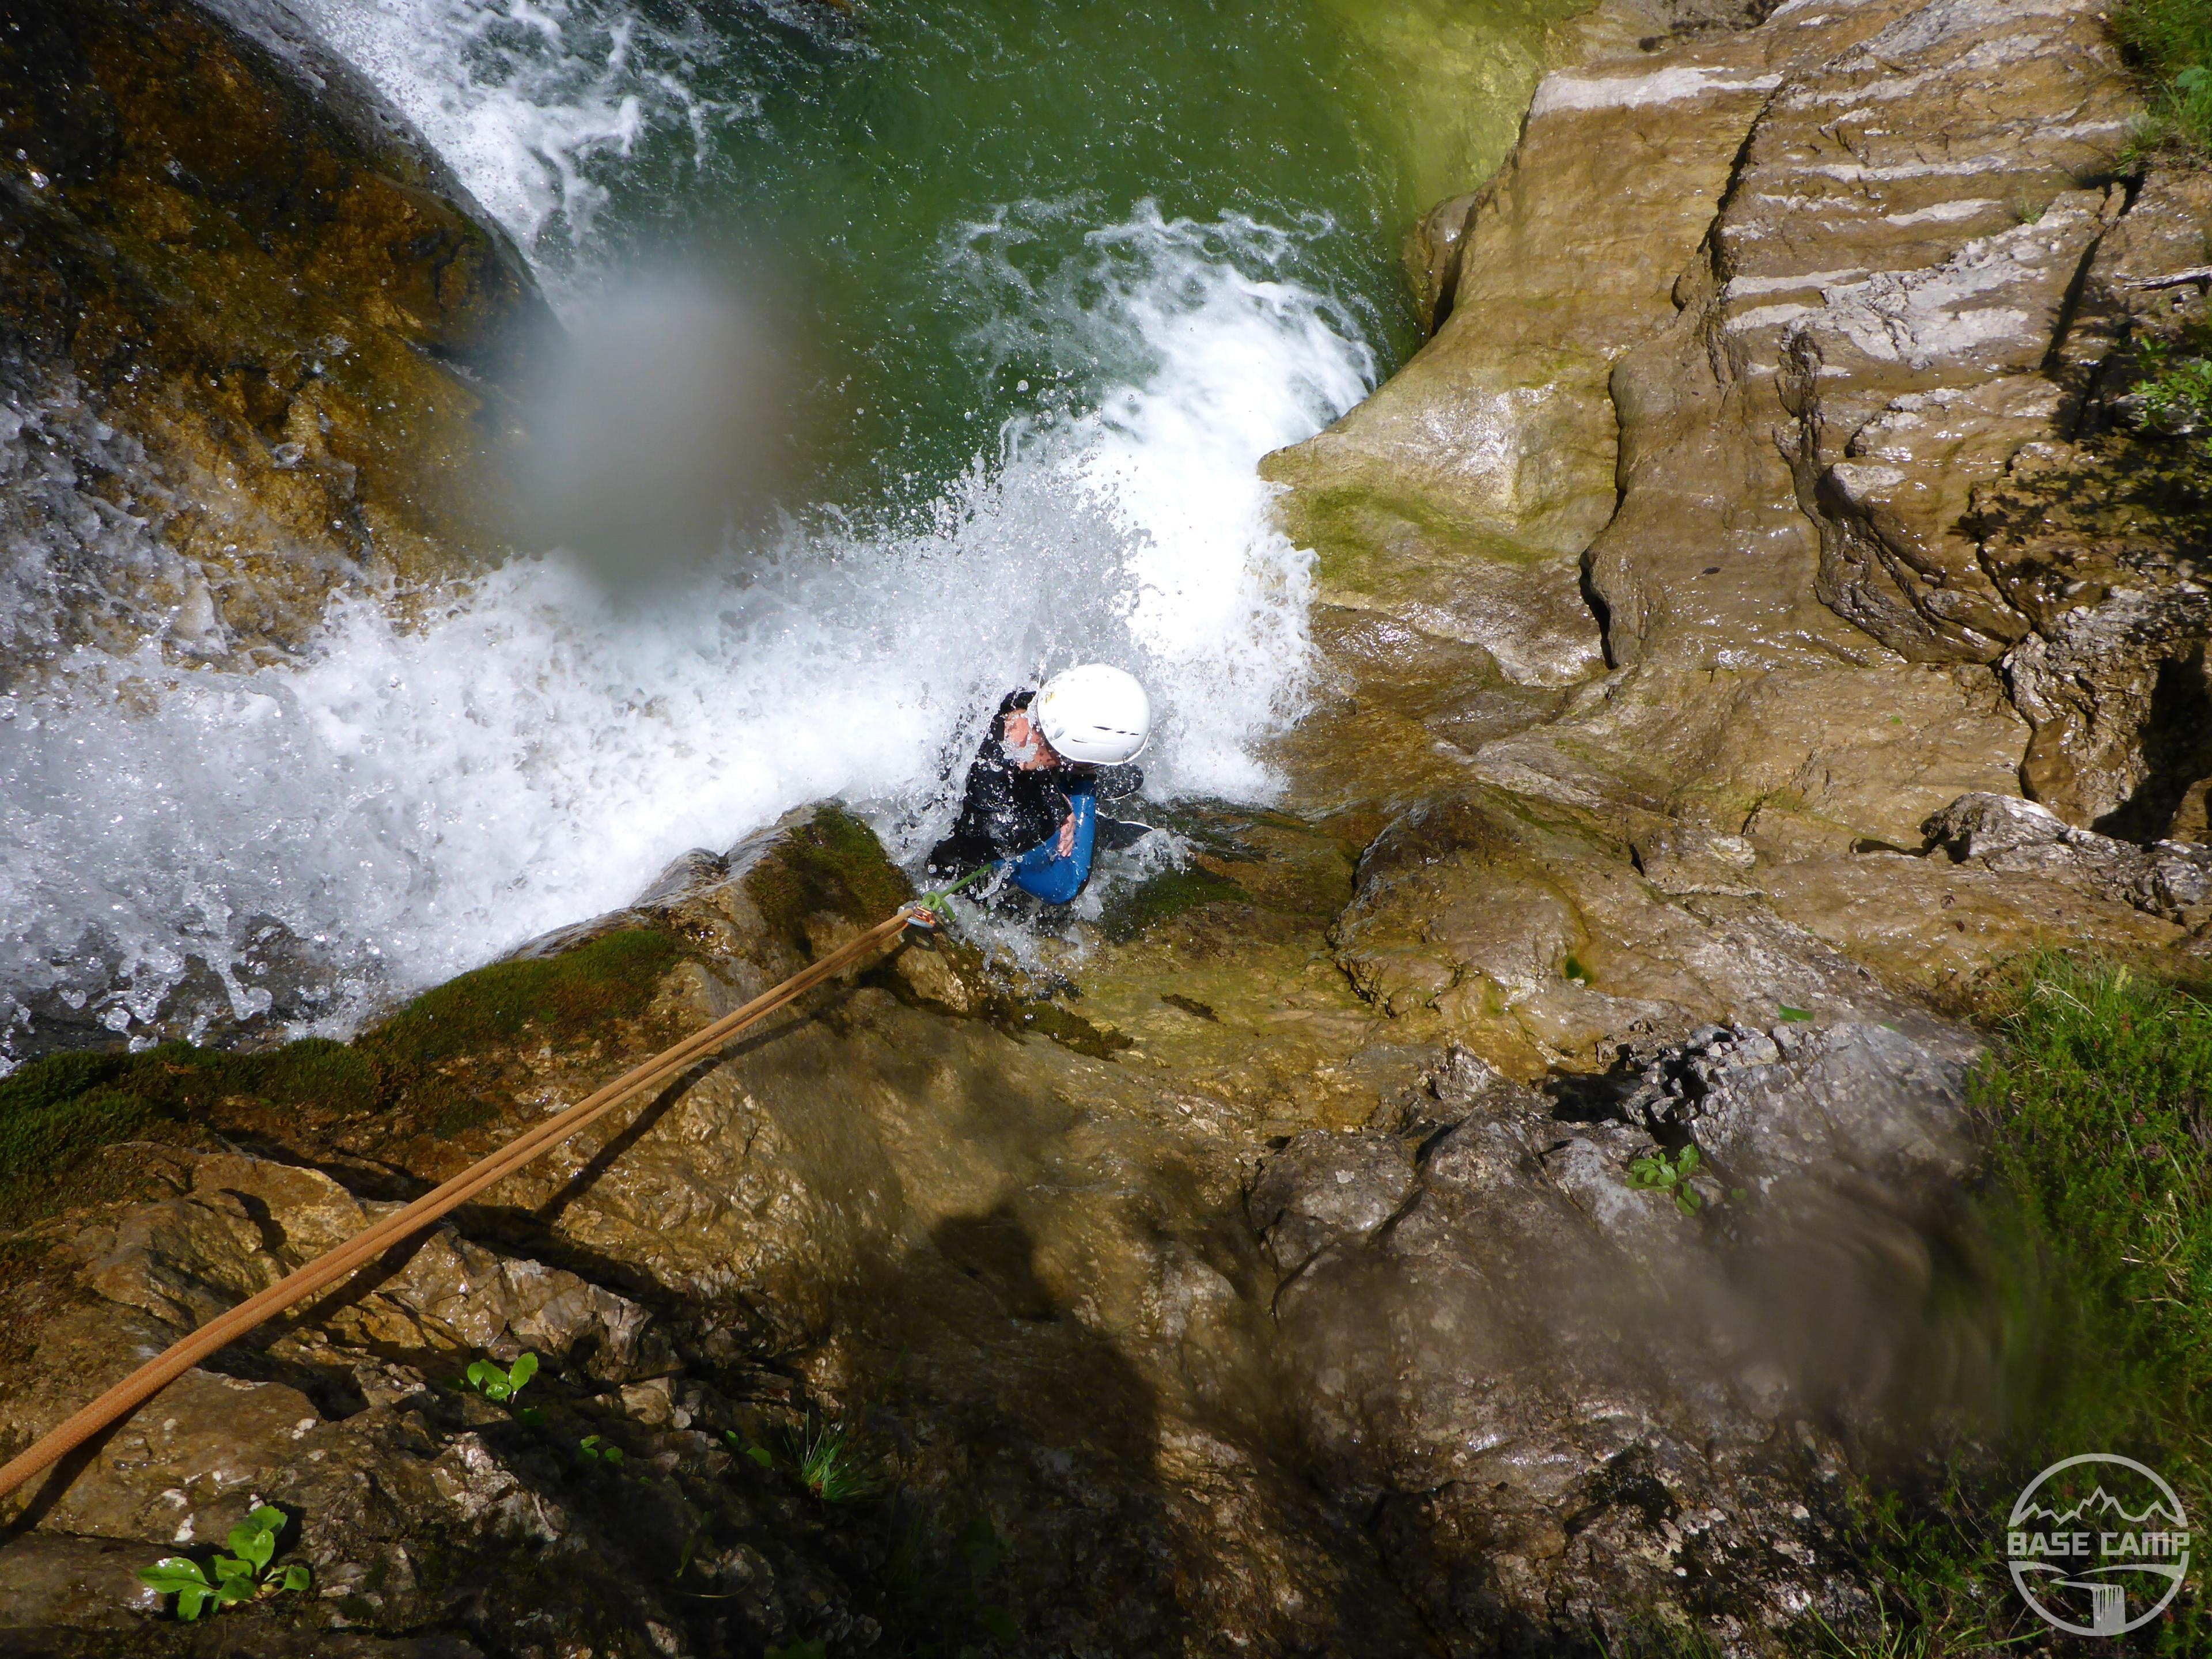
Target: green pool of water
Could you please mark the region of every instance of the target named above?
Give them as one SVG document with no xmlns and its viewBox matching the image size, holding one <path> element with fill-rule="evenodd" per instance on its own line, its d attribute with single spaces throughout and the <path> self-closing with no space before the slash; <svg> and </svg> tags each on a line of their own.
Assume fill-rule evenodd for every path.
<svg viewBox="0 0 2212 1659">
<path fill-rule="evenodd" d="M 1267 8 L 1206 0 L 919 0 L 836 13 L 817 4 L 780 15 L 744 8 L 715 12 L 704 60 L 678 64 L 694 94 L 743 112 L 714 123 L 699 167 L 691 134 L 670 129 L 625 164 L 635 179 L 659 172 L 665 184 L 618 198 L 614 215 L 634 240 L 706 234 L 775 268 L 825 341 L 835 450 L 907 501 L 923 500 L 992 442 L 1007 417 L 1092 398 L 1172 344 L 1083 324 L 1119 260 L 1157 258 L 1158 235 L 1102 239 L 1100 233 L 1149 221 L 1219 228 L 1185 249 L 1330 297 L 1387 371 L 1418 343 L 1397 255 L 1404 230 L 1429 205 L 1486 177 L 1510 143 L 1538 72 L 1546 23 L 1579 9 L 1577 0 L 1299 0 Z"/>
</svg>

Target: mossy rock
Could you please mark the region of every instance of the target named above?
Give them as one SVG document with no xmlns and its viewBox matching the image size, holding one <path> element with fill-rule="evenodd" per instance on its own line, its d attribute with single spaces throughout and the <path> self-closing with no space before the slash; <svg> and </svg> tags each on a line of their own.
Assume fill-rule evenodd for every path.
<svg viewBox="0 0 2212 1659">
<path fill-rule="evenodd" d="M 1008 1008 L 1002 1022 L 1010 1035 L 1024 1035 L 1034 1030 L 1074 1051 L 1094 1059 L 1110 1060 L 1119 1052 L 1134 1047 L 1133 1040 L 1117 1031 L 1103 1029 L 1059 1004 L 1047 1001 L 1017 1005 Z"/>
<path fill-rule="evenodd" d="M 407 1108 L 438 1137 L 449 1138 L 498 1115 L 492 1100 L 445 1074 L 459 1062 L 507 1054 L 526 1039 L 564 1048 L 646 1012 L 665 974 L 687 954 L 681 942 L 653 930 L 631 929 L 605 935 L 572 951 L 542 959 L 495 963 L 435 988 L 349 1044 L 312 1037 L 258 1054 L 235 1054 L 173 1042 L 135 1054 L 71 1052 L 29 1063 L 0 1082 L 0 1224 L 26 1218 L 70 1197 L 73 1179 L 101 1148 L 125 1139 L 218 1128 L 254 1120 L 329 1122 Z"/>
<path fill-rule="evenodd" d="M 454 1058 L 511 1045 L 527 1033 L 556 1042 L 571 1040 L 606 1022 L 635 1017 L 644 1011 L 661 976 L 685 954 L 684 945 L 664 932 L 639 928 L 613 932 L 553 957 L 496 963 L 441 984 L 358 1038 L 358 1046 L 387 1077 L 403 1077 Z"/>
<path fill-rule="evenodd" d="M 1200 865 L 1189 868 L 1168 872 L 1115 895 L 1102 911 L 1101 927 L 1109 939 L 1122 943 L 1175 916 L 1213 902 L 1248 903 L 1251 897 L 1243 886 Z"/>
<path fill-rule="evenodd" d="M 51 623 L 63 640 L 175 630 L 175 607 L 190 600 L 216 614 L 191 625 L 204 649 L 290 647 L 318 623 L 331 587 L 360 576 L 434 580 L 504 548 L 495 483 L 519 439 L 529 354 L 556 331 L 526 264 L 429 147 L 365 80 L 269 0 L 18 0 L 0 37 L 0 191 L 9 234 L 0 241 L 0 384 L 25 406 L 70 405 L 144 448 L 100 443 L 79 456 L 77 495 L 100 495 L 140 523 L 159 556 L 112 566 L 85 605 L 66 604 Z"/>
<path fill-rule="evenodd" d="M 915 896 L 911 880 L 889 858 L 873 831 L 856 817 L 835 804 L 813 808 L 805 817 L 789 819 L 769 832 L 764 850 L 742 877 L 744 888 L 773 935 L 805 954 L 811 947 L 805 924 L 810 917 L 833 916 L 866 927 L 883 921 Z"/>
<path fill-rule="evenodd" d="M 64 1053 L 28 1064 L 0 1082 L 0 1217 L 19 1216 L 27 1206 L 35 1207 L 104 1146 L 175 1126 L 204 1125 L 216 1117 L 225 1099 L 245 1096 L 279 1112 L 337 1114 L 372 1109 L 382 1097 L 383 1085 L 374 1062 L 350 1046 L 312 1037 L 258 1054 L 234 1054 L 173 1041 L 136 1054 Z"/>
</svg>

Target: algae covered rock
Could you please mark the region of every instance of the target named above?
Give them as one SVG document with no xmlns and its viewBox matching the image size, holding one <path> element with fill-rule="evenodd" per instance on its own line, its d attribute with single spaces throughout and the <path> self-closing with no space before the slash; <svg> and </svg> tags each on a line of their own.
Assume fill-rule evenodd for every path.
<svg viewBox="0 0 2212 1659">
<path fill-rule="evenodd" d="M 298 645 L 334 588 L 366 582 L 418 581 L 464 569 L 501 545 L 489 483 L 519 429 L 513 395 L 532 334 L 550 319 L 520 256 L 418 136 L 276 0 L 55 0 L 13 7 L 0 46 L 0 539 L 9 550 L 0 665 L 9 678 L 79 642 L 124 650 L 149 634 L 191 658 L 252 658 Z"/>
</svg>

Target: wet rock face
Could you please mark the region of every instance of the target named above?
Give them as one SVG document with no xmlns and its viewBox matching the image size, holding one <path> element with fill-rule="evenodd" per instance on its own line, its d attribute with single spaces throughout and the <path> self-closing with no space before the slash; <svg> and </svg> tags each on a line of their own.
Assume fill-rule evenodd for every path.
<svg viewBox="0 0 2212 1659">
<path fill-rule="evenodd" d="M 333 588 L 367 580 L 421 580 L 463 569 L 499 543 L 485 509 L 489 464 L 511 442 L 519 354 L 547 313 L 518 254 L 406 125 L 275 0 L 57 0 L 14 7 L 0 50 L 0 539 L 9 550 L 0 599 L 0 678 L 10 678 L 83 640 L 118 650 L 149 634 L 190 658 L 244 659 L 298 644 Z"/>
<path fill-rule="evenodd" d="M 1686 811 L 1707 831 L 1749 835 L 1778 858 L 1834 854 L 1860 839 L 1910 845 L 1920 818 L 1963 792 L 2027 790 L 2074 823 L 2141 839 L 2198 833 L 2205 775 L 2201 465 L 2182 439 L 2125 431 L 2137 341 L 2175 341 L 2202 307 L 2203 181 L 2160 171 L 2124 190 L 2115 161 L 2136 106 L 2103 17 L 2085 0 L 2009 9 L 1973 0 L 1785 5 L 1753 24 L 1681 33 L 1635 27 L 1632 7 L 1607 7 L 1584 25 L 1586 57 L 1539 88 L 1521 145 L 1488 185 L 1441 206 L 1411 245 L 1422 289 L 1443 318 L 1435 338 L 1404 372 L 1328 434 L 1269 459 L 1287 526 L 1322 552 L 1325 599 L 1430 641 L 1402 660 L 1427 704 L 1359 649 L 1334 651 L 1344 704 L 1460 750 L 1490 782 L 1558 800 Z M 1513 685 L 1571 688 L 1550 706 L 1498 699 Z M 1479 725 L 1453 717 L 1477 688 L 1503 716 Z M 1611 675 L 1563 643 L 1597 628 Z"/>
<path fill-rule="evenodd" d="M 1912 1243 L 1911 1211 L 1959 1170 L 1964 1143 L 1960 1062 L 1880 1025 L 1706 1029 L 1683 1044 L 1625 1057 L 1610 1079 L 1539 1096 L 1461 1057 L 1433 1078 L 1408 1144 L 1392 1134 L 1298 1138 L 1261 1166 L 1252 1210 L 1280 1273 L 1273 1304 L 1300 1423 L 1330 1490 L 1378 1516 L 1373 1530 L 1390 1573 L 1451 1654 L 1494 1652 L 1500 1631 L 1542 1629 L 1567 1615 L 1622 1640 L 1621 1609 L 1666 1606 L 1689 1589 L 1717 1640 L 1745 1651 L 1814 1613 L 1848 1626 L 1863 1592 L 1838 1571 L 1826 1509 L 1844 1463 L 1838 1448 L 1793 1419 L 1809 1402 L 1863 1412 L 1875 1405 L 1885 1369 L 1910 1345 L 1909 1295 L 1878 1272 L 1834 1270 L 1856 1244 Z M 1694 1144 L 1706 1154 L 1686 1200 L 1631 1184 L 1637 1163 Z M 1789 1311 L 1818 1285 L 1829 1329 Z"/>
<path fill-rule="evenodd" d="M 455 1655 L 706 1655 L 817 1639 L 855 1653 L 926 1638 L 990 1653 L 1486 1652 L 1510 1632 L 1631 1632 L 1686 1593 L 1747 1653 L 1810 1608 L 1847 1618 L 1857 1595 L 1819 1515 L 1842 1453 L 1800 1419 L 1849 1394 L 1807 1334 L 1762 1318 L 1798 1217 L 1832 1192 L 1890 1194 L 1879 1224 L 1910 1230 L 1923 1186 L 1955 1168 L 1962 1034 L 1892 1000 L 1840 962 L 1821 1018 L 1638 1039 L 1595 1078 L 1516 1085 L 1474 1050 L 1439 1047 L 1421 1010 L 1391 1018 L 1363 1002 L 1321 949 L 1336 896 L 1310 872 L 1324 843 L 1273 817 L 1237 841 L 1224 814 L 1215 843 L 1251 893 L 1170 913 L 1068 963 L 1070 1012 L 1124 1040 L 1103 1056 L 1054 1021 L 1002 1018 L 1008 988 L 973 951 L 870 969 L 511 1179 L 483 1203 L 188 1376 L 36 1493 L 13 1523 L 28 1565 L 0 1578 L 0 1622 L 48 1653 L 195 1652 L 206 1638 L 150 1606 L 129 1570 L 220 1537 L 256 1500 L 277 1504 L 313 1590 L 218 1615 L 228 1653 L 395 1652 L 434 1639 Z M 726 854 L 688 857 L 633 908 L 483 972 L 503 1011 L 526 975 L 659 930 L 681 950 L 623 946 L 653 981 L 624 1000 L 593 1000 L 575 972 L 539 991 L 546 1009 L 494 1021 L 463 980 L 362 1040 L 393 1094 L 375 1109 L 260 1100 L 254 1073 L 195 1097 L 194 1139 L 109 1149 L 109 1172 L 15 1246 L 0 1370 L 0 1443 L 16 1446 L 150 1352 L 666 1041 L 757 992 L 904 898 L 904 880 L 853 818 L 808 811 Z M 1385 838 L 1359 879 L 1437 868 L 1471 838 L 1500 860 L 1516 843 L 1470 805 Z M 1694 1139 L 1711 1153 L 1691 1205 L 1631 1185 L 1632 1164 Z M 800 1475 L 809 1439 L 837 1431 L 866 1496 L 828 1503 Z M 508 1406 L 466 1388 L 465 1366 L 531 1352 L 543 1370 Z M 1680 1304 L 1662 1326 L 1637 1313 L 1656 1279 Z M 1845 1006 L 1893 1012 L 1899 1031 L 1850 1021 Z"/>
<path fill-rule="evenodd" d="M 2166 225 L 2191 191 L 2115 198 L 2089 171 L 2124 99 L 2085 6 L 1864 0 L 1757 15 L 1610 6 L 1575 25 L 1583 62 L 1547 80 L 1507 167 L 1430 223 L 1421 256 L 1443 325 L 1427 352 L 1339 428 L 1269 463 L 1326 582 L 1321 711 L 1283 745 L 1292 812 L 1180 809 L 1189 859 L 1017 975 L 951 936 L 854 972 L 173 1388 L 10 1511 L 0 1559 L 0 1652 L 673 1656 L 761 1651 L 1391 1656 L 1633 1644 L 1658 1623 L 1765 1656 L 1867 1617 L 1836 1523 L 1854 1443 L 1913 1392 L 1942 1215 L 1970 1154 L 1960 1094 L 1976 1042 L 1929 1006 L 2039 945 L 2203 951 L 2211 883 L 2191 823 L 2194 576 L 2173 539 L 2195 485 L 2120 418 L 2125 343 L 2197 303 Z M 127 630 L 218 584 L 201 530 L 254 511 L 331 558 L 283 564 L 264 613 L 164 625 L 174 649 L 276 649 L 330 585 L 459 535 L 439 493 L 489 445 L 505 323 L 535 303 L 420 155 L 336 75 L 313 100 L 280 13 L 100 3 L 32 12 L 39 52 L 0 41 L 13 121 L 52 152 L 5 189 L 25 317 L 8 344 L 46 471 L 3 510 L 54 515 L 92 488 L 149 574 L 112 607 L 58 605 L 70 629 Z M 56 1174 L 0 1254 L 0 1449 L 17 1447 L 164 1343 L 890 913 L 913 890 L 857 818 L 826 805 L 677 864 L 635 902 L 433 992 L 349 1046 L 72 1058 L 0 1082 L 0 1103 L 48 1114 Z M 133 1568 L 211 1540 L 265 1498 L 314 1586 L 185 1627 L 149 1602 Z M 471 1360 L 543 1362 L 514 1403 L 466 1386 Z M 395 438 L 375 408 L 388 374 L 430 413 Z M 146 514 L 156 466 L 201 507 Z M 289 260 L 329 276 L 313 295 L 267 287 Z M 191 124 L 213 108 L 242 137 L 232 154 Z"/>
</svg>

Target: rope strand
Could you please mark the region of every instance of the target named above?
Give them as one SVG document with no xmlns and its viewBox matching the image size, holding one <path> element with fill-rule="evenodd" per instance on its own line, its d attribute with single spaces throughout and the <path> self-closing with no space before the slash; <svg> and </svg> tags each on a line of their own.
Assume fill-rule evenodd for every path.
<svg viewBox="0 0 2212 1659">
<path fill-rule="evenodd" d="M 738 1033 L 797 999 L 910 925 L 934 927 L 939 915 L 930 896 L 881 922 L 786 981 L 650 1059 L 409 1204 L 190 1334 L 58 1425 L 0 1470 L 1 1498 L 149 1400 L 185 1371 L 288 1308 L 327 1287 L 570 1137 L 643 1089 L 671 1080 Z"/>
</svg>

